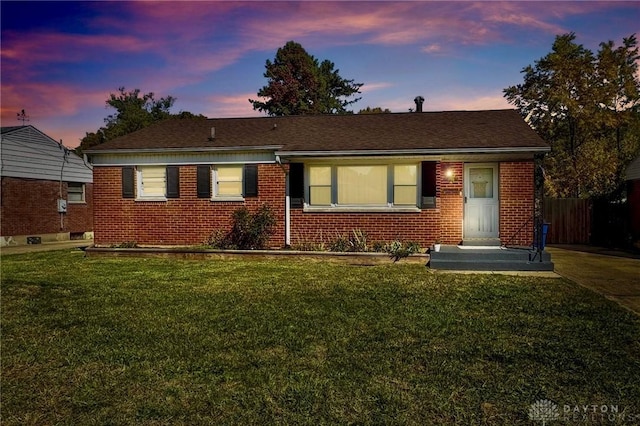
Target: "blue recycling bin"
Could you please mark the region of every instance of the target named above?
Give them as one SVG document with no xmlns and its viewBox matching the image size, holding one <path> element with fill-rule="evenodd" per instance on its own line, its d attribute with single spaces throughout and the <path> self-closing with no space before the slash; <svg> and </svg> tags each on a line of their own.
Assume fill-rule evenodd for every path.
<svg viewBox="0 0 640 426">
<path fill-rule="evenodd" d="M 549 229 L 550 223 L 543 222 L 539 224 L 535 231 L 534 248 L 538 248 L 539 244 L 539 250 L 542 251 L 545 249 L 546 243 L 546 239 Z"/>
<path fill-rule="evenodd" d="M 541 246 L 541 250 L 544 250 L 546 245 L 546 239 L 548 232 L 550 223 L 543 223 L 542 226 L 542 233 Z"/>
</svg>

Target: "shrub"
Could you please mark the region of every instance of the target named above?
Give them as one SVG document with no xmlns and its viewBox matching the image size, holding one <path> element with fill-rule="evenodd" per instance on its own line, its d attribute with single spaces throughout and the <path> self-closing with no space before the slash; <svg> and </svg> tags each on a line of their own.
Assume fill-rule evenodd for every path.
<svg viewBox="0 0 640 426">
<path fill-rule="evenodd" d="M 348 237 L 343 234 L 337 233 L 335 239 L 329 243 L 329 250 L 335 252 L 369 252 L 367 233 L 358 229 L 354 229 Z"/>
<path fill-rule="evenodd" d="M 335 240 L 329 242 L 329 251 L 336 252 L 345 252 L 349 251 L 350 244 L 349 239 L 345 236 L 341 234 L 337 234 Z"/>
<path fill-rule="evenodd" d="M 211 233 L 209 237 L 204 244 L 211 247 L 218 249 L 227 249 L 231 248 L 227 245 L 231 242 L 227 237 L 228 233 L 225 232 L 221 229 L 216 229 Z"/>
<path fill-rule="evenodd" d="M 220 230 L 214 231 L 208 239 L 207 244 L 215 248 L 224 249 L 238 249 L 243 250 L 264 249 L 276 223 L 273 213 L 267 204 L 263 204 L 255 213 L 251 213 L 248 208 L 244 206 L 235 210 L 232 216 L 232 227 L 229 232 L 224 233 Z"/>
<path fill-rule="evenodd" d="M 292 249 L 300 251 L 327 251 L 327 246 L 325 240 L 323 236 L 322 230 L 319 230 L 315 237 L 313 237 L 303 232 L 297 232 L 296 243 L 291 246 Z"/>
<path fill-rule="evenodd" d="M 349 240 L 350 250 L 348 251 L 357 252 L 368 252 L 367 238 L 368 239 L 366 232 L 358 229 L 352 231 L 352 234 Z"/>
<path fill-rule="evenodd" d="M 386 252 L 386 248 L 387 246 L 384 242 L 378 241 L 377 241 L 373 243 L 372 248 L 373 251 L 378 253 L 385 252 Z"/>
<path fill-rule="evenodd" d="M 395 262 L 412 254 L 420 251 L 421 249 L 418 243 L 412 242 L 403 243 L 397 240 L 387 245 L 385 250 L 394 261 Z"/>
</svg>

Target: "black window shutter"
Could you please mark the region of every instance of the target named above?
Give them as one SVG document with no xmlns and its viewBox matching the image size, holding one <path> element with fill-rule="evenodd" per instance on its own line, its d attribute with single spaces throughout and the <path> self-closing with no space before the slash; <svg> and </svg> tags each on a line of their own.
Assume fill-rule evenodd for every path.
<svg viewBox="0 0 640 426">
<path fill-rule="evenodd" d="M 258 169 L 257 165 L 244 165 L 244 174 L 243 178 L 244 192 L 243 197 L 258 197 Z"/>
<path fill-rule="evenodd" d="M 179 198 L 180 194 L 179 187 L 179 167 L 175 166 L 166 166 L 166 198 Z"/>
<path fill-rule="evenodd" d="M 197 194 L 198 198 L 211 198 L 211 167 L 208 165 L 197 165 Z"/>
<path fill-rule="evenodd" d="M 304 198 L 304 163 L 290 163 L 289 176 L 289 184 L 290 194 L 289 194 L 291 198 Z"/>
<path fill-rule="evenodd" d="M 436 173 L 437 162 L 426 162 L 426 161 L 421 164 L 422 173 L 421 180 L 421 206 L 423 209 L 436 207 L 437 184 Z"/>
<path fill-rule="evenodd" d="M 289 168 L 289 184 L 290 206 L 293 208 L 302 208 L 304 201 L 304 163 L 290 163 Z"/>
<path fill-rule="evenodd" d="M 133 166 L 122 167 L 122 198 L 135 198 L 135 170 Z"/>
</svg>

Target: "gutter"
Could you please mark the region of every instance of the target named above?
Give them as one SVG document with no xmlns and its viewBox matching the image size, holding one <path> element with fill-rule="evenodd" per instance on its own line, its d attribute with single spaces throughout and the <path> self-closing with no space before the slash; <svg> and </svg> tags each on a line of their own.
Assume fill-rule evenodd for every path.
<svg viewBox="0 0 640 426">
<path fill-rule="evenodd" d="M 367 156 L 400 155 L 435 155 L 458 154 L 490 154 L 531 153 L 536 153 L 551 152 L 551 147 L 512 147 L 510 148 L 455 148 L 419 149 L 383 150 L 355 150 L 333 151 L 276 151 L 274 155 L 285 157 L 317 157 L 354 156 L 354 155 Z"/>
<path fill-rule="evenodd" d="M 195 147 L 179 148 L 175 147 L 157 148 L 147 148 L 141 149 L 137 148 L 125 149 L 113 149 L 89 150 L 83 152 L 91 155 L 110 154 L 124 154 L 147 153 L 187 152 L 214 152 L 237 151 L 276 151 L 283 147 L 280 145 L 266 145 L 264 146 L 243 146 L 221 147 Z"/>
<path fill-rule="evenodd" d="M 112 154 L 160 153 L 177 152 L 191 152 L 195 153 L 204 152 L 227 152 L 250 151 L 273 151 L 276 156 L 286 157 L 295 156 L 299 157 L 336 156 L 350 156 L 359 155 L 369 156 L 392 155 L 431 155 L 464 154 L 507 153 L 536 153 L 551 152 L 551 147 L 516 147 L 494 148 L 435 148 L 421 149 L 371 150 L 364 149 L 360 150 L 345 150 L 337 151 L 315 150 L 305 150 L 279 151 L 284 147 L 281 145 L 266 145 L 264 146 L 241 146 L 219 147 L 164 148 L 128 149 L 120 149 L 88 150 L 84 152 L 89 155 Z"/>
</svg>

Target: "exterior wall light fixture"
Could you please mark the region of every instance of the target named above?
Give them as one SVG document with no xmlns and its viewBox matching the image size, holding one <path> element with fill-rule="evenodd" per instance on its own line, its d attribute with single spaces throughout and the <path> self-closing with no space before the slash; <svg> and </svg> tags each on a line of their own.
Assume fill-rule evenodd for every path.
<svg viewBox="0 0 640 426">
<path fill-rule="evenodd" d="M 448 181 L 452 183 L 455 182 L 455 174 L 453 169 L 451 168 L 450 168 L 445 171 L 445 176 Z"/>
</svg>

